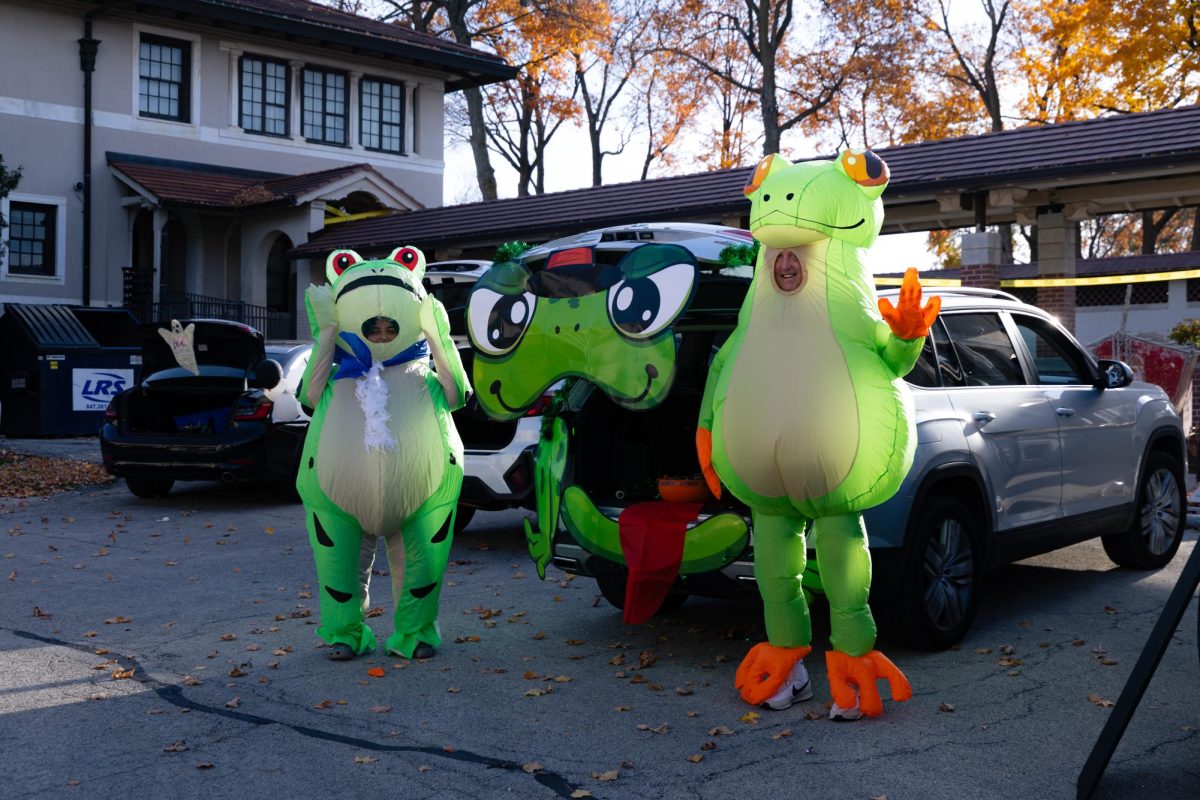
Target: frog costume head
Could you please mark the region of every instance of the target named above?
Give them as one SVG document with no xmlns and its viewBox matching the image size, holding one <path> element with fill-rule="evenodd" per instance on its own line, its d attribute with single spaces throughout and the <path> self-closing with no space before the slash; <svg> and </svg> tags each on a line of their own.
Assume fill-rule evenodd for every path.
<svg viewBox="0 0 1200 800">
<path fill-rule="evenodd" d="M 353 250 L 337 250 L 326 259 L 326 274 L 334 296 L 338 332 L 339 362 L 352 358 L 369 368 L 372 362 L 388 363 L 423 341 L 419 310 L 427 294 L 421 282 L 425 269 L 425 259 L 420 250 L 412 247 L 398 247 L 385 259 L 367 262 Z"/>
<path fill-rule="evenodd" d="M 594 383 L 620 405 L 637 411 L 658 405 L 670 389 L 675 372 L 675 343 L 671 325 L 690 302 L 698 275 L 695 257 L 686 249 L 674 244 L 646 243 L 614 256 L 590 247 L 573 247 L 552 252 L 537 271 L 522 263 L 507 262 L 494 265 L 474 286 L 467 308 L 468 333 L 476 352 L 473 375 L 481 406 L 496 419 L 514 419 L 522 415 L 556 380 L 576 375 Z"/>
</svg>

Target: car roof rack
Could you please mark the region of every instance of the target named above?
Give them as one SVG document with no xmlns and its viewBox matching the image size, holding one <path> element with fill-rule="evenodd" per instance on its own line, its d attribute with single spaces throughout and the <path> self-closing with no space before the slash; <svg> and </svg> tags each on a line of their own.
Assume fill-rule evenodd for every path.
<svg viewBox="0 0 1200 800">
<path fill-rule="evenodd" d="M 987 297 L 1007 300 L 1019 303 L 1023 302 L 1011 293 L 1000 290 L 979 287 L 943 286 L 928 286 L 922 285 L 923 292 L 935 292 L 940 295 L 957 295 Z M 892 287 L 880 288 L 879 294 L 898 292 L 900 287 Z"/>
</svg>

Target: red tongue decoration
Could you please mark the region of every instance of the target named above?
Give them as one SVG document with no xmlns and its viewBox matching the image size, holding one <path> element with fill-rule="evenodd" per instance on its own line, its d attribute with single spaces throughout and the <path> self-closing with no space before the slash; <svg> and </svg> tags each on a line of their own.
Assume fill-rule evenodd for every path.
<svg viewBox="0 0 1200 800">
<path fill-rule="evenodd" d="M 640 624 L 648 621 L 659 608 L 674 584 L 680 566 L 687 525 L 698 517 L 703 504 L 697 503 L 644 502 L 632 505 L 625 509 L 618 518 L 620 542 L 628 569 L 623 618 L 626 624 Z"/>
</svg>

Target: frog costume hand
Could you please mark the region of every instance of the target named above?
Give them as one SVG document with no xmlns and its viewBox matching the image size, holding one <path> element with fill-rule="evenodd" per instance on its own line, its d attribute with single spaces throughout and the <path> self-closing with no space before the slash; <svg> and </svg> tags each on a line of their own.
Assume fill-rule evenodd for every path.
<svg viewBox="0 0 1200 800">
<path fill-rule="evenodd" d="M 737 328 L 713 359 L 703 399 L 696 440 L 700 462 L 715 495 L 723 484 L 753 511 L 756 580 L 763 600 L 768 641 L 754 647 L 740 666 L 735 684 L 747 702 L 783 708 L 808 680 L 801 661 L 811 648 L 811 621 L 800 578 L 806 564 L 806 529 L 810 522 L 818 569 L 830 606 L 832 651 L 826 657 L 836 720 L 883 712 L 875 681 L 887 677 L 895 700 L 907 700 L 912 692 L 902 673 L 874 648 L 876 627 L 867 603 L 872 567 L 861 512 L 894 495 L 912 463 L 915 446 L 912 399 L 902 379 L 914 365 L 941 304 L 936 296 L 923 306 L 915 270 L 907 275 L 896 307 L 887 301 L 877 302 L 864 254 L 881 230 L 883 211 L 880 197 L 888 182 L 887 165 L 872 152 L 844 151 L 837 160 L 791 164 L 775 154 L 760 162 L 745 190 L 752 203 L 750 230 L 762 246 Z"/>
<path fill-rule="evenodd" d="M 301 401 L 313 409 L 297 480 L 320 584 L 321 638 L 333 646 L 329 657 L 341 661 L 372 650 L 375 637 L 364 621 L 377 538 L 385 539 L 395 605 L 394 632 L 386 641 L 386 651 L 406 657 L 428 657 L 441 642 L 437 619 L 441 582 L 450 552 L 452 525 L 445 525 L 457 504 L 463 476 L 463 447 L 450 413 L 464 405 L 472 390 L 449 332 L 448 316 L 439 301 L 422 288 L 425 258 L 417 248 L 401 247 L 384 260 L 366 261 L 351 250 L 332 253 L 325 264 L 329 285 L 309 286 L 305 298 L 315 346 L 301 385 Z"/>
</svg>

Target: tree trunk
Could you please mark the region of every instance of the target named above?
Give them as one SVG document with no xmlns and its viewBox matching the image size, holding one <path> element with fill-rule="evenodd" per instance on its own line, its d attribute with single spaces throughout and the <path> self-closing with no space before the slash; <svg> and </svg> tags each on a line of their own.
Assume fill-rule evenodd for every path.
<svg viewBox="0 0 1200 800">
<path fill-rule="evenodd" d="M 486 139 L 482 90 L 476 87 L 463 90 L 467 105 L 470 128 L 469 139 L 476 167 L 477 181 L 483 200 L 495 200 L 498 196 L 497 184 L 494 170 L 490 162 L 490 156 Z"/>
</svg>

